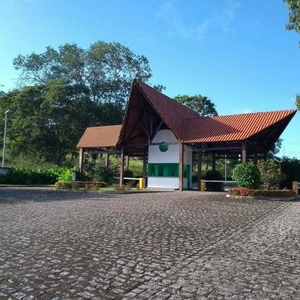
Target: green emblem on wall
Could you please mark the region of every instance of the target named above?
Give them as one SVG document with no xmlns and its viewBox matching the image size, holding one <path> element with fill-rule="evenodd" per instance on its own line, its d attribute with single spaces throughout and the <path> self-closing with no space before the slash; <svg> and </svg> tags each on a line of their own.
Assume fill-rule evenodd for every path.
<svg viewBox="0 0 300 300">
<path fill-rule="evenodd" d="M 166 142 L 162 141 L 164 142 L 160 143 L 159 148 L 160 151 L 162 152 L 166 152 L 168 150 L 169 146 Z"/>
</svg>

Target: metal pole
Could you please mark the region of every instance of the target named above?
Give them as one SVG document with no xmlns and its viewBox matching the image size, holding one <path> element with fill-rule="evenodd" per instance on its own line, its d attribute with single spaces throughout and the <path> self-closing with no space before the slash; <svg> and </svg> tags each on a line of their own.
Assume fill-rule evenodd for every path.
<svg viewBox="0 0 300 300">
<path fill-rule="evenodd" d="M 7 125 L 7 115 L 9 111 L 8 109 L 6 112 L 5 110 L 5 123 L 4 130 L 3 145 L 2 163 L 2 168 L 4 168 L 5 164 L 5 155 L 6 145 L 6 141 Z"/>
</svg>

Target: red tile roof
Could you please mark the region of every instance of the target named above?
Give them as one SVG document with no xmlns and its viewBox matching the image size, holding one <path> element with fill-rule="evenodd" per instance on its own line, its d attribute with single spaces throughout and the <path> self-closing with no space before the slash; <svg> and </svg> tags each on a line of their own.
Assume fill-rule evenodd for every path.
<svg viewBox="0 0 300 300">
<path fill-rule="evenodd" d="M 97 148 L 114 147 L 116 144 L 118 140 L 120 132 L 121 126 L 122 125 L 110 125 L 112 126 L 107 126 L 89 127 L 86 129 L 77 146 L 79 148 Z"/>
<path fill-rule="evenodd" d="M 139 88 L 143 93 L 153 107 L 169 128 L 179 140 L 181 140 L 182 130 L 187 120 L 195 119 L 200 117 L 198 113 L 170 98 L 142 82 L 136 81 L 136 83 Z"/>
<path fill-rule="evenodd" d="M 250 113 L 234 115 L 200 118 L 187 121 L 182 139 L 182 141 L 187 143 L 196 142 L 206 142 L 204 143 L 213 142 L 236 141 L 245 140 L 274 124 L 288 117 L 292 117 L 296 112 L 296 110 L 285 110 L 283 111 L 264 112 L 256 113 Z"/>
<path fill-rule="evenodd" d="M 272 134 L 272 138 L 267 141 L 268 145 L 275 142 L 285 128 L 296 112 L 296 110 L 290 110 L 242 114 L 212 117 L 202 117 L 196 112 L 170 98 L 149 86 L 136 80 L 133 82 L 131 94 L 126 110 L 122 125 L 91 127 L 87 128 L 77 146 L 79 148 L 95 148 L 120 146 L 129 142 L 131 136 L 135 136 L 147 143 L 147 138 L 144 132 L 144 139 L 141 135 L 143 131 L 142 126 L 138 124 L 138 120 L 145 117 L 141 112 L 144 108 L 140 98 L 143 97 L 166 125 L 182 143 L 212 143 L 238 141 L 242 141 L 250 138 L 259 133 L 276 125 L 280 124 Z"/>
</svg>

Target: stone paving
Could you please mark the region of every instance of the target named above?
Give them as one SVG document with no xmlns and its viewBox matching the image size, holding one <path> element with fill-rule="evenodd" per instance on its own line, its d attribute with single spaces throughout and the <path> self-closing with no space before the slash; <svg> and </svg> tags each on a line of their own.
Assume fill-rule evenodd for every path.
<svg viewBox="0 0 300 300">
<path fill-rule="evenodd" d="M 177 192 L 165 192 L 134 194 L 103 193 L 91 192 L 70 192 L 36 189 L 22 189 L 0 188 L 0 299 L 145 299 L 300 299 L 300 202 L 271 201 L 263 200 L 227 198 L 225 193 Z"/>
</svg>

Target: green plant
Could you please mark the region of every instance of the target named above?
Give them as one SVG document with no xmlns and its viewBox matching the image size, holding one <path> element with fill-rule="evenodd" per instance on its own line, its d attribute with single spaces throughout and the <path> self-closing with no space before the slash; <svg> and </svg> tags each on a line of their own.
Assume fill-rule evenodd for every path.
<svg viewBox="0 0 300 300">
<path fill-rule="evenodd" d="M 262 161 L 262 160 L 258 162 L 257 166 L 261 174 L 261 179 L 263 188 L 268 190 L 273 189 L 278 189 L 280 185 L 280 182 L 284 180 L 285 176 L 281 170 L 280 165 L 279 163 L 272 159 L 270 159 L 266 161 Z"/>
<path fill-rule="evenodd" d="M 254 164 L 250 163 L 245 163 L 247 164 L 239 164 L 233 169 L 232 174 L 233 172 L 232 177 L 237 183 L 238 187 L 242 187 L 252 189 L 256 189 L 260 187 L 261 185 L 261 175 L 259 170 Z"/>
<path fill-rule="evenodd" d="M 224 189 L 224 187 L 223 182 L 206 182 L 206 190 L 211 191 L 223 191 Z M 205 180 L 223 180 L 223 178 L 220 172 L 216 170 L 211 170 L 207 171 L 205 176 Z"/>
</svg>

